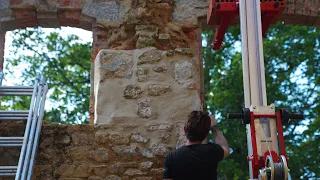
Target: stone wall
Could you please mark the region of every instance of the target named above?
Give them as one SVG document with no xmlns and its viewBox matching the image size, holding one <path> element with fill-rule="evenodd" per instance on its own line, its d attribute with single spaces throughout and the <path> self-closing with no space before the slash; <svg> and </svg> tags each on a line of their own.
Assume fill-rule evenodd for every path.
<svg viewBox="0 0 320 180">
<path fill-rule="evenodd" d="M 77 27 L 93 31 L 90 104 L 91 125 L 70 125 L 44 124 L 42 130 L 33 178 L 41 180 L 86 180 L 121 180 L 131 179 L 140 180 L 161 179 L 164 155 L 170 150 L 174 149 L 184 143 L 183 124 L 190 110 L 202 109 L 204 105 L 201 48 L 201 31 L 207 27 L 204 22 L 208 6 L 208 0 L 53 0 L 0 0 L 0 68 L 3 62 L 3 44 L 5 31 L 32 26 L 52 27 L 67 26 Z M 292 23 L 302 25 L 320 26 L 320 18 L 319 14 L 320 2 L 307 0 L 287 0 L 288 6 L 285 13 L 282 17 L 285 23 Z M 19 152 L 18 148 L 6 149 L 0 148 L 0 165 L 16 165 Z M 19 122 L 10 125 L 0 122 L 0 135 L 22 135 L 23 129 L 23 123 Z"/>
<path fill-rule="evenodd" d="M 193 110 L 199 110 L 202 106 L 199 93 L 200 83 L 199 69 L 196 64 L 196 58 L 193 57 L 193 50 L 188 48 L 178 48 L 174 50 L 164 51 L 152 47 L 135 50 L 101 50 L 95 62 L 95 108 L 95 124 L 107 124 L 111 122 L 124 121 L 131 123 L 135 122 L 136 126 L 140 125 L 149 127 L 159 123 L 170 124 L 179 121 L 184 121 L 188 113 Z"/>
<path fill-rule="evenodd" d="M 131 179 L 136 180 L 156 180 L 161 178 L 164 157 L 167 152 L 175 147 L 170 146 L 166 144 L 177 127 L 172 125 L 150 126 L 149 129 L 155 134 L 160 134 L 161 143 L 155 143 L 151 140 L 157 136 L 143 135 L 139 132 L 132 130 L 134 129 L 131 125 L 118 123 L 114 125 L 65 125 L 49 124 L 45 123 L 43 126 L 34 171 L 33 179 L 42 180 L 127 180 Z M 0 165 L 17 165 L 19 154 L 19 148 L 9 148 L 1 149 L 0 154 Z M 0 125 L 1 135 L 22 135 L 23 123 L 19 123 L 6 126 Z M 120 128 L 123 131 L 113 131 Z M 2 178 L 5 179 L 15 179 L 13 178 Z"/>
<path fill-rule="evenodd" d="M 90 107 L 90 123 L 94 122 L 94 80 L 94 62 L 98 53 L 101 49 L 128 50 L 132 50 L 143 47 L 154 46 L 163 50 L 173 50 L 178 47 L 184 47 L 193 48 L 196 52 L 195 56 L 201 60 L 200 49 L 194 42 L 201 42 L 200 34 L 203 29 L 214 28 L 206 26 L 205 22 L 209 0 L 106 0 L 0 0 L 0 67 L 2 67 L 3 59 L 3 38 L 6 31 L 15 29 L 35 26 L 48 27 L 71 26 L 93 31 L 92 57 Z M 320 18 L 319 14 L 320 2 L 315 0 L 287 0 L 287 8 L 281 19 L 285 23 L 320 27 Z M 155 25 L 158 29 L 158 34 L 155 34 L 153 29 L 149 29 L 147 34 L 141 34 L 144 30 L 144 26 L 139 25 Z M 199 92 L 203 101 L 203 92 Z M 197 36 L 196 40 L 193 36 Z"/>
</svg>

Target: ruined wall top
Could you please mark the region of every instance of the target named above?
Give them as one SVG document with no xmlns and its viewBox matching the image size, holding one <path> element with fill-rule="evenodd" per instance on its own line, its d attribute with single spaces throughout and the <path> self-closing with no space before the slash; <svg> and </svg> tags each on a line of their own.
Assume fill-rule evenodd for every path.
<svg viewBox="0 0 320 180">
<path fill-rule="evenodd" d="M 171 20 L 183 23 L 197 25 L 201 21 L 205 26 L 205 21 L 209 0 L 124 0 L 0 0 L 0 22 L 3 30 L 11 30 L 23 27 L 34 26 L 50 27 L 69 26 L 80 27 L 84 29 L 91 30 L 92 24 L 105 27 L 112 26 L 117 26 L 125 21 L 129 12 L 135 9 L 137 16 L 144 14 L 153 14 L 145 9 L 152 9 L 149 5 L 158 4 L 156 8 L 160 8 L 166 9 L 166 6 L 172 6 L 172 12 L 168 12 Z M 287 8 L 281 20 L 287 23 L 320 27 L 320 1 L 300 0 L 287 0 Z M 130 17 L 134 20 L 138 21 L 137 17 Z M 130 14 L 135 14 L 131 12 Z"/>
</svg>

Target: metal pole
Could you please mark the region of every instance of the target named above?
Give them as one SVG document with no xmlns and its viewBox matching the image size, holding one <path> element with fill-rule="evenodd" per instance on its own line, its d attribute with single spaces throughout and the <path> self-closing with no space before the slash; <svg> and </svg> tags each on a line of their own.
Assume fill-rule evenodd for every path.
<svg viewBox="0 0 320 180">
<path fill-rule="evenodd" d="M 33 115 L 32 124 L 30 128 L 30 136 L 28 140 L 27 147 L 24 164 L 23 167 L 21 175 L 21 179 L 26 179 L 26 174 L 29 166 L 28 165 L 30 160 L 30 156 L 31 154 L 32 148 L 34 141 L 34 136 L 37 125 L 37 118 L 39 114 L 40 99 L 43 91 L 43 89 L 42 85 L 38 85 L 38 89 L 36 101 Z"/>
<path fill-rule="evenodd" d="M 44 91 L 43 89 L 42 99 L 39 112 L 40 111 L 37 123 L 36 133 L 35 136 L 35 140 L 32 151 L 30 162 L 28 170 L 27 179 L 29 180 L 29 179 L 31 180 L 32 175 L 33 171 L 33 167 L 35 158 L 38 145 L 38 142 L 41 130 L 42 120 L 44 112 L 45 103 L 46 99 L 46 95 L 48 90 L 48 86 L 46 85 L 44 85 Z"/>
<path fill-rule="evenodd" d="M 2 86 L 2 82 L 4 75 L 3 70 L 4 56 L 5 40 L 6 31 L 3 30 L 1 26 L 1 23 L 0 25 L 0 86 Z"/>
<path fill-rule="evenodd" d="M 36 79 L 33 91 L 33 93 L 30 105 L 29 113 L 27 123 L 25 130 L 24 137 L 23 145 L 21 149 L 20 156 L 18 164 L 17 173 L 15 179 L 15 180 L 19 180 L 21 175 L 21 171 L 22 169 L 25 156 L 26 147 L 28 142 L 28 139 L 30 128 L 33 111 L 35 98 L 37 93 L 38 81 Z"/>
<path fill-rule="evenodd" d="M 243 75 L 244 87 L 244 91 L 245 107 L 249 109 L 251 105 L 263 106 L 267 105 L 264 65 L 263 51 L 262 36 L 261 21 L 260 0 L 240 0 L 240 23 L 241 29 L 242 51 Z M 247 130 L 248 154 L 250 157 L 252 154 L 252 147 L 250 125 L 246 126 Z M 250 180 L 253 178 L 252 167 L 251 161 L 249 161 Z"/>
</svg>

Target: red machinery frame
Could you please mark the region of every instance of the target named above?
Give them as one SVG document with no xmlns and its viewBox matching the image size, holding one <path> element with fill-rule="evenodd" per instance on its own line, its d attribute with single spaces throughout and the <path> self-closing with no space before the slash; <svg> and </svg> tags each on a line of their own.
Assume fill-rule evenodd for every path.
<svg viewBox="0 0 320 180">
<path fill-rule="evenodd" d="M 258 176 L 259 170 L 265 167 L 265 163 L 267 156 L 271 155 L 274 162 L 280 162 L 280 155 L 286 156 L 285 157 L 288 163 L 288 159 L 286 154 L 283 132 L 281 117 L 280 111 L 275 114 L 255 114 L 252 112 L 250 112 L 250 127 L 251 133 L 252 147 L 252 151 L 253 153 L 251 157 L 248 156 L 247 159 L 248 161 L 252 161 L 252 168 L 253 178 L 258 178 Z M 256 118 L 272 118 L 276 119 L 278 135 L 278 140 L 280 148 L 279 156 L 275 151 L 265 151 L 264 156 L 258 157 L 257 149 L 256 134 L 255 126 L 255 122 L 254 122 Z"/>
<path fill-rule="evenodd" d="M 212 49 L 217 50 L 221 48 L 222 43 L 225 34 L 229 26 L 234 25 L 239 15 L 239 0 L 211 0 L 209 6 L 207 14 L 207 25 L 217 26 L 214 38 L 212 42 Z M 284 12 L 286 5 L 286 0 L 261 0 L 260 7 L 261 11 L 262 25 L 262 36 L 265 36 L 266 32 L 270 25 L 277 22 L 279 16 Z"/>
</svg>

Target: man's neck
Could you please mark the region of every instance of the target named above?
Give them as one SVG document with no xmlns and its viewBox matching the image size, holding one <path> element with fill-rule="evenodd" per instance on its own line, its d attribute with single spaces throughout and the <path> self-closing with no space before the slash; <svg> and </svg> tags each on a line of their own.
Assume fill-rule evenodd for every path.
<svg viewBox="0 0 320 180">
<path fill-rule="evenodd" d="M 186 145 L 186 146 L 191 145 L 197 144 L 201 144 L 203 142 L 197 141 L 193 141 L 187 140 Z"/>
</svg>

